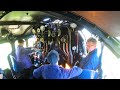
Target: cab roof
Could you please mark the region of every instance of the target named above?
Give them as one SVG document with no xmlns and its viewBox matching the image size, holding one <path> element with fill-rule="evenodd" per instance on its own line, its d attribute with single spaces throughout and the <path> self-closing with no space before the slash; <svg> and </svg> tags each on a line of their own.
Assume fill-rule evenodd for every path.
<svg viewBox="0 0 120 90">
<path fill-rule="evenodd" d="M 8 29 L 8 31 L 15 35 L 23 34 L 26 29 L 33 29 L 30 26 L 34 24 L 34 22 L 39 22 L 43 20 L 43 19 L 48 17 L 54 19 L 56 18 L 57 20 L 58 17 L 53 16 L 48 13 L 50 11 L 0 11 L 0 29 Z M 116 37 L 120 36 L 120 11 L 66 11 L 69 12 L 73 13 L 87 20 L 92 23 L 93 23 L 97 26 L 98 26 L 105 32 L 111 36 Z M 15 27 L 20 29 L 15 30 L 11 30 L 9 25 L 12 24 L 18 24 L 18 27 Z M 12 22 L 7 22 L 7 21 L 11 21 Z M 29 32 L 28 30 L 27 32 Z"/>
</svg>

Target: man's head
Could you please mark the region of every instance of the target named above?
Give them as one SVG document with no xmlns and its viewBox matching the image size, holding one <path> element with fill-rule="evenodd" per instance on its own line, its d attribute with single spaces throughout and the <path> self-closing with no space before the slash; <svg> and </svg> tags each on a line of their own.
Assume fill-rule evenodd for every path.
<svg viewBox="0 0 120 90">
<path fill-rule="evenodd" d="M 88 52 L 90 52 L 94 50 L 95 49 L 96 49 L 97 44 L 97 40 L 95 38 L 91 37 L 90 37 L 87 41 L 86 43 Z"/>
<path fill-rule="evenodd" d="M 51 64 L 57 64 L 57 63 L 59 60 L 59 55 L 57 51 L 53 50 L 52 50 L 48 53 L 47 58 L 48 62 Z"/>
<path fill-rule="evenodd" d="M 25 41 L 22 39 L 18 39 L 18 44 L 23 46 Z"/>
</svg>

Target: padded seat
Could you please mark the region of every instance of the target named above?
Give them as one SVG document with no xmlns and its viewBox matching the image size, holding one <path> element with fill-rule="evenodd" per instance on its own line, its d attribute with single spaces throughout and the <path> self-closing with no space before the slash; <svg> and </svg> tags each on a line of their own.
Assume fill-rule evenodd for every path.
<svg viewBox="0 0 120 90">
<path fill-rule="evenodd" d="M 16 60 L 15 54 L 9 54 L 8 56 L 8 60 L 11 70 L 13 78 L 16 79 L 22 78 L 23 75 L 21 74 L 20 67 Z"/>
</svg>

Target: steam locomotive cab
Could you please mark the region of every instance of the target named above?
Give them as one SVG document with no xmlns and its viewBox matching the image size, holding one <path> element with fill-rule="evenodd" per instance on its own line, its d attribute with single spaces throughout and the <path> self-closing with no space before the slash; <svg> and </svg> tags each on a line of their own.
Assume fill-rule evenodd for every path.
<svg viewBox="0 0 120 90">
<path fill-rule="evenodd" d="M 39 40 L 39 41 L 43 43 L 42 45 L 42 49 L 41 54 L 43 55 L 41 55 L 43 60 L 41 60 L 45 63 L 46 62 L 45 59 L 46 55 L 49 51 L 51 47 L 51 43 L 56 42 L 57 42 L 58 45 L 56 46 L 62 51 L 58 54 L 60 55 L 60 59 L 62 62 L 58 64 L 60 65 L 64 67 L 65 67 L 66 63 L 67 64 L 71 67 L 76 64 L 77 65 L 81 59 L 82 58 L 81 56 L 83 52 L 83 49 L 81 44 L 83 39 L 79 39 L 82 38 L 78 32 L 77 29 L 77 25 L 75 23 L 71 23 L 67 21 L 59 20 L 55 20 L 54 22 L 44 23 L 37 25 L 34 26 L 32 30 L 32 32 Z M 42 38 L 42 42 L 41 40 Z"/>
</svg>

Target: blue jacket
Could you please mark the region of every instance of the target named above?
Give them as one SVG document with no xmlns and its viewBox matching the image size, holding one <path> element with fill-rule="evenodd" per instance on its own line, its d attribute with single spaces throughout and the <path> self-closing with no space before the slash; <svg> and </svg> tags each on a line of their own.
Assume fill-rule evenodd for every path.
<svg viewBox="0 0 120 90">
<path fill-rule="evenodd" d="M 22 46 L 19 46 L 18 44 L 16 51 L 16 55 L 17 61 L 19 64 L 21 69 L 26 69 L 31 67 L 32 65 L 31 58 L 30 60 L 29 54 L 33 52 L 33 50 L 26 49 Z"/>
<path fill-rule="evenodd" d="M 83 70 L 84 69 L 96 70 L 99 64 L 99 59 L 97 55 L 97 49 L 96 49 L 91 52 L 84 58 L 83 59 L 80 63 L 80 66 Z"/>
<path fill-rule="evenodd" d="M 33 76 L 37 79 L 39 79 L 41 77 L 44 79 L 69 79 L 77 76 L 81 74 L 82 73 L 82 69 L 76 66 L 74 66 L 74 67 L 70 69 L 66 69 L 57 65 L 45 64 L 47 65 L 44 65 L 38 68 L 33 71 Z"/>
<path fill-rule="evenodd" d="M 98 72 L 94 71 L 95 70 L 83 69 L 82 73 L 78 76 L 73 78 L 74 79 L 97 79 L 98 77 Z"/>
</svg>

